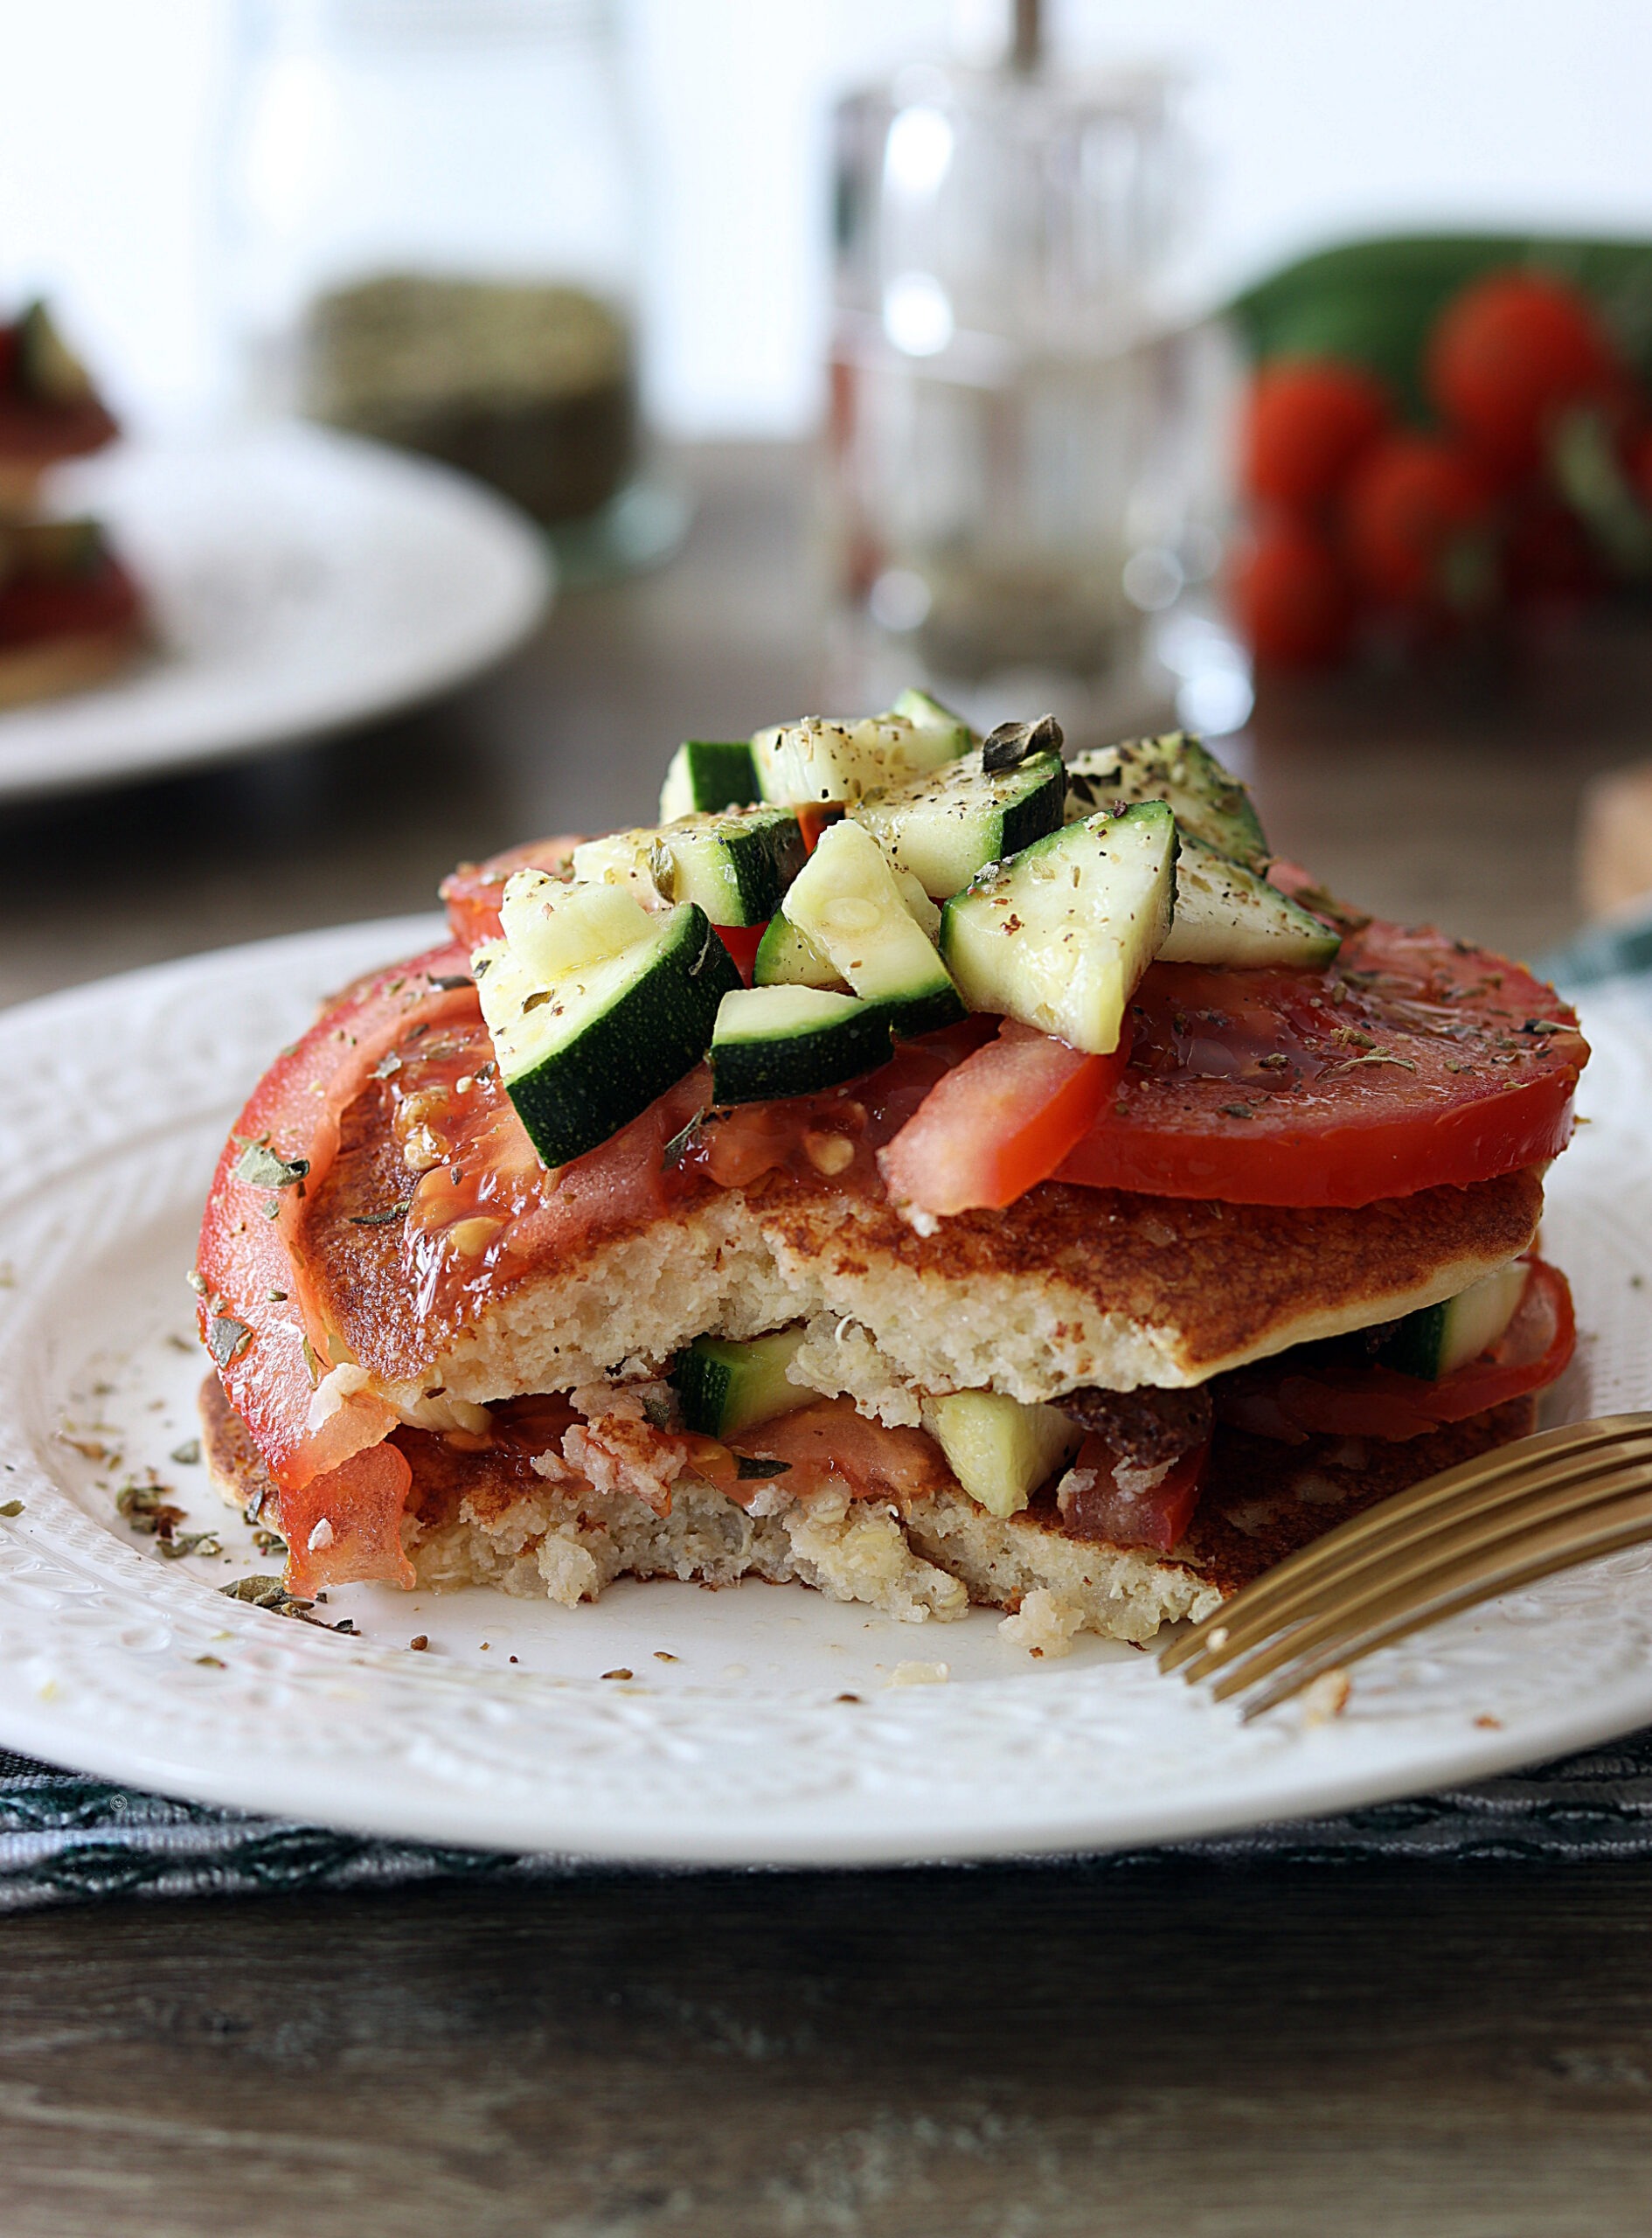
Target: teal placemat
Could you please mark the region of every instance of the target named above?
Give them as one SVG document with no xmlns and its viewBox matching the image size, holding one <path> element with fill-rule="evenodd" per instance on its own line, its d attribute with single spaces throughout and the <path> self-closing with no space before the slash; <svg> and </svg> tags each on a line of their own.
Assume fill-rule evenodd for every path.
<svg viewBox="0 0 1652 2238">
<path fill-rule="evenodd" d="M 1588 928 L 1564 947 L 1538 960 L 1535 969 L 1568 995 L 1586 997 L 1590 990 L 1612 982 L 1623 988 L 1638 987 L 1652 1006 L 1652 895 L 1610 921 Z"/>
<path fill-rule="evenodd" d="M 0 1912 L 115 1896 L 192 1896 L 379 1887 L 448 1879 L 518 1883 L 609 1875 L 617 1870 L 545 1852 L 522 1857 L 376 1839 L 158 1798 L 0 1753 Z M 1652 1731 L 1558 1762 L 1457 1790 L 1310 1822 L 1257 1828 L 1152 1852 L 1218 1862 L 1346 1862 L 1378 1859 L 1581 1859 L 1652 1855 Z M 1128 1852 L 1083 1860 L 1027 1859 L 1029 1866 L 1118 1869 L 1142 1853 Z"/>
</svg>

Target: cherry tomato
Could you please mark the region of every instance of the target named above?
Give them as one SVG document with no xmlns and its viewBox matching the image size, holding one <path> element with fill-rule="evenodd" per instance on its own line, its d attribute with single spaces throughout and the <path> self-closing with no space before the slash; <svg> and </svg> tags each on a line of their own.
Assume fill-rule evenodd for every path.
<svg viewBox="0 0 1652 2238">
<path fill-rule="evenodd" d="M 1385 432 L 1392 419 L 1387 397 L 1379 382 L 1359 367 L 1333 360 L 1279 360 L 1260 369 L 1250 390 L 1241 436 L 1244 485 L 1251 495 L 1277 505 L 1295 510 L 1320 508 L 1337 494 L 1357 460 Z"/>
<path fill-rule="evenodd" d="M 1483 608 L 1495 597 L 1497 576 L 1494 523 L 1496 492 L 1486 473 L 1463 448 L 1447 439 L 1413 432 L 1391 435 L 1366 457 L 1353 477 L 1346 497 L 1345 539 L 1349 559 L 1357 578 L 1374 598 L 1404 608 L 1461 615 Z"/>
<path fill-rule="evenodd" d="M 1280 515 L 1261 523 L 1239 558 L 1232 587 L 1233 605 L 1241 630 L 1260 660 L 1285 667 L 1308 668 L 1334 664 L 1349 650 L 1356 615 L 1355 601 L 1343 563 L 1323 532 L 1308 523 Z"/>
<path fill-rule="evenodd" d="M 1527 491 L 1511 506 L 1503 541 L 1503 577 L 1510 597 L 1517 601 L 1562 602 L 1586 599 L 1603 590 L 1607 580 L 1600 558 L 1579 518 L 1568 506 L 1540 488 Z"/>
<path fill-rule="evenodd" d="M 1618 407 L 1627 393 L 1627 376 L 1609 334 L 1591 302 L 1575 286 L 1554 275 L 1518 270 L 1492 273 L 1463 289 L 1442 310 L 1426 347 L 1426 374 L 1429 393 L 1442 416 L 1467 442 L 1510 469 L 1537 467 L 1557 416 L 1568 406 L 1588 402 Z"/>
</svg>

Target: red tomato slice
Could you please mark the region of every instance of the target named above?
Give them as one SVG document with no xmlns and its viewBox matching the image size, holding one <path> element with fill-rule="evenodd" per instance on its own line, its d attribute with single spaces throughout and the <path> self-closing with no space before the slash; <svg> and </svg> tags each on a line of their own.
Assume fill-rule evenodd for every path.
<svg viewBox="0 0 1652 2238">
<path fill-rule="evenodd" d="M 857 1498 L 913 1497 L 941 1489 L 950 1481 L 950 1473 L 936 1444 L 924 1431 L 914 1428 L 889 1426 L 860 1415 L 851 1399 L 823 1399 L 753 1428 L 729 1442 L 734 1452 L 785 1462 L 788 1491 L 821 1490 L 834 1477 Z"/>
<path fill-rule="evenodd" d="M 462 864 L 443 880 L 439 890 L 455 938 L 469 949 L 501 935 L 499 907 L 506 880 L 513 871 L 524 868 L 542 869 L 553 876 L 568 877 L 573 851 L 582 843 L 583 835 L 561 835 L 520 844 L 494 856 L 481 864 Z"/>
<path fill-rule="evenodd" d="M 753 973 L 757 949 L 767 928 L 767 924 L 751 926 L 715 926 L 718 935 L 739 972 L 743 983 L 748 987 L 753 983 Z"/>
<path fill-rule="evenodd" d="M 397 1418 L 385 1404 L 365 1392 L 344 1395 L 337 1405 L 316 1401 L 316 1383 L 332 1360 L 331 1333 L 296 1245 L 307 1201 L 330 1169 L 337 1150 L 342 1116 L 382 1057 L 414 1027 L 477 1017 L 477 999 L 464 950 L 450 945 L 357 982 L 262 1077 L 222 1153 L 204 1215 L 197 1264 L 202 1285 L 201 1333 L 219 1367 L 220 1380 L 282 1491 L 297 1491 L 385 1437 Z M 302 1178 L 281 1187 L 239 1173 L 248 1145 L 261 1143 L 286 1164 L 309 1161 Z"/>
<path fill-rule="evenodd" d="M 283 1582 L 295 1595 L 311 1595 L 321 1587 L 371 1579 L 411 1589 L 417 1579 L 400 1544 L 400 1521 L 413 1476 L 409 1463 L 396 1444 L 387 1440 L 359 1449 L 334 1470 L 311 1478 L 301 1490 L 284 1490 L 279 1498 L 280 1520 L 288 1549 Z"/>
<path fill-rule="evenodd" d="M 1575 1349 L 1576 1328 L 1569 1286 L 1558 1270 L 1534 1259 L 1525 1295 L 1506 1331 L 1483 1355 L 1434 1383 L 1377 1366 L 1281 1372 L 1275 1379 L 1248 1379 L 1223 1400 L 1223 1414 L 1240 1428 L 1293 1443 L 1317 1432 L 1401 1442 L 1547 1387 L 1563 1373 Z"/>
<path fill-rule="evenodd" d="M 1083 1442 L 1067 1479 L 1063 1519 L 1072 1536 L 1126 1546 L 1139 1546 L 1168 1553 L 1182 1540 L 1195 1510 L 1210 1449 L 1209 1442 L 1176 1461 L 1156 1484 L 1132 1487 L 1128 1470 L 1121 1484 L 1121 1463 L 1103 1440 L 1092 1435 Z"/>
<path fill-rule="evenodd" d="M 1465 1185 L 1553 1157 L 1570 1137 L 1575 1084 L 1588 1053 L 1572 1011 L 1521 966 L 1433 931 L 1374 922 L 1346 941 L 1337 960 L 1323 972 L 1152 965 L 1134 997 L 1135 1038 L 1128 1066 L 1097 1122 L 1060 1168 L 1059 1178 L 1149 1193 L 1257 1204 L 1356 1206 L 1445 1184 Z"/>
<path fill-rule="evenodd" d="M 1006 1206 L 1054 1171 L 1091 1128 L 1128 1061 L 1123 1048 L 1111 1056 L 1088 1055 L 1041 1032 L 1006 1018 L 997 1036 L 944 1075 L 878 1158 L 886 1189 L 894 1204 L 942 1217 L 972 1208 Z"/>
</svg>

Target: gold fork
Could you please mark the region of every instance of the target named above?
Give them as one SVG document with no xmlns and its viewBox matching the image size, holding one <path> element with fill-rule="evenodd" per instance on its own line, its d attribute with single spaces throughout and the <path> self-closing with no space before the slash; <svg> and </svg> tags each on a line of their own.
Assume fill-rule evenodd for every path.
<svg viewBox="0 0 1652 2238">
<path fill-rule="evenodd" d="M 1224 1699 L 1270 1680 L 1244 1707 L 1246 1720 L 1292 1696 L 1320 1676 L 1488 1599 L 1585 1560 L 1652 1539 L 1652 1412 L 1607 1417 L 1530 1435 L 1427 1478 L 1345 1523 L 1273 1568 L 1163 1651 L 1160 1666 L 1196 1680 L 1222 1672 L 1212 1692 Z"/>
</svg>

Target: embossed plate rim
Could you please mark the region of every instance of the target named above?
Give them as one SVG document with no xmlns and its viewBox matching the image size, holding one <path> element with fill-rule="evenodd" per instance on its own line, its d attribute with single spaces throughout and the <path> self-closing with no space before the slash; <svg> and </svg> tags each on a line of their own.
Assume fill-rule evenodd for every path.
<svg viewBox="0 0 1652 2238">
<path fill-rule="evenodd" d="M 67 1222 L 66 1269 L 31 1264 L 0 1297 L 0 1498 L 22 1496 L 25 1512 L 0 1523 L 0 1744 L 191 1799 L 452 1846 L 546 1850 L 634 1863 L 844 1866 L 1135 1845 L 1341 1810 L 1473 1778 L 1603 1740 L 1652 1720 L 1652 1553 L 1565 1578 L 1365 1667 L 1347 1717 L 1315 1728 L 1295 1712 L 1244 1729 L 1232 1712 L 1158 1676 L 1147 1656 L 834 1702 L 820 1686 L 762 1696 L 714 1684 L 661 1693 L 577 1679 L 462 1669 L 281 1623 L 148 1560 L 86 1514 L 43 1452 L 34 1335 L 90 1246 L 74 1237 L 133 1150 L 120 1116 L 141 1084 L 150 1102 L 145 1142 L 158 1170 L 210 1116 L 225 1116 L 315 993 L 429 936 L 431 919 L 336 928 L 161 966 L 18 1008 L 0 1021 L 0 1255 Z M 1646 1013 L 1607 994 L 1590 1007 L 1601 1059 L 1586 1129 L 1553 1199 L 1586 1291 L 1614 1250 L 1627 1189 L 1652 1193 L 1652 1127 L 1637 1116 L 1652 1070 Z M 946 1628 L 893 1628 L 906 1654 L 946 1656 Z M 195 1662 L 227 1632 L 223 1672 Z M 1652 1303 L 1624 1307 L 1643 1335 Z M 139 1229 L 115 1224 L 97 1248 Z M 730 1595 L 730 1645 L 742 1620 Z"/>
</svg>

